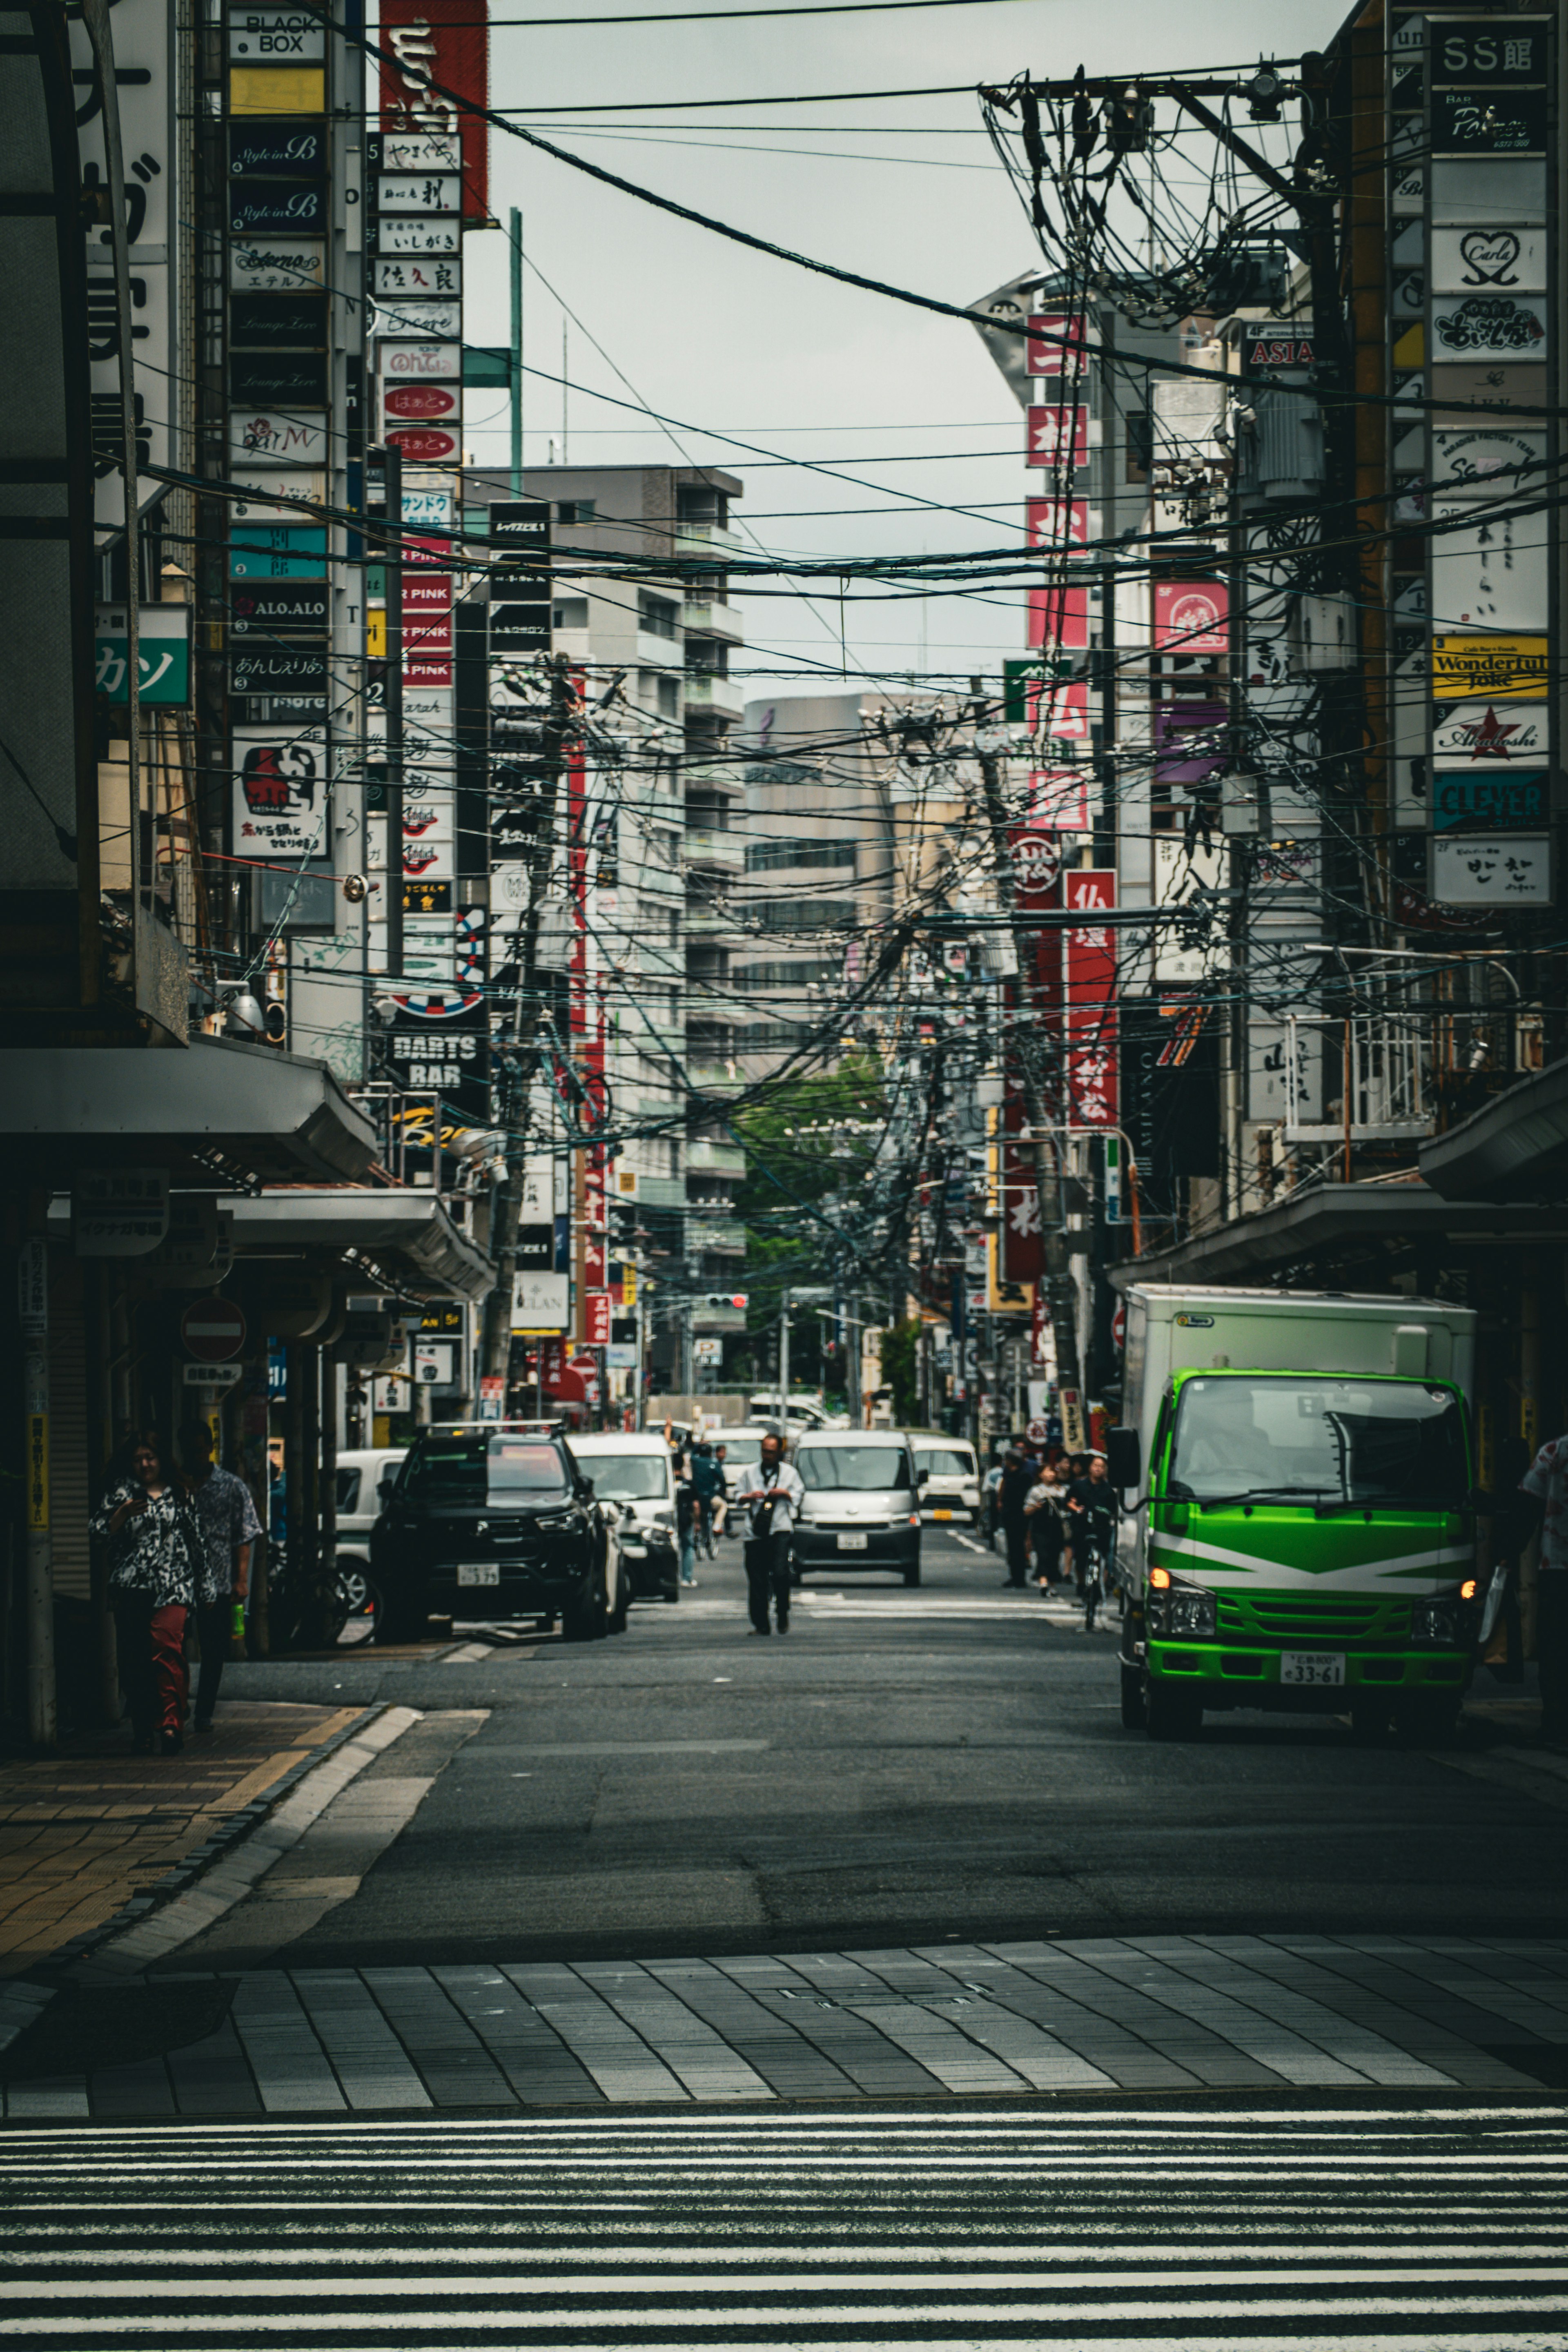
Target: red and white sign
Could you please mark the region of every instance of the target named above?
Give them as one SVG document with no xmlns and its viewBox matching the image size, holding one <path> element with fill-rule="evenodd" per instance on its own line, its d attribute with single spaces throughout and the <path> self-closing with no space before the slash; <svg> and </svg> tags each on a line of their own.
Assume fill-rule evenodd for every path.
<svg viewBox="0 0 1568 2352">
<path fill-rule="evenodd" d="M 584 1338 L 588 1346 L 602 1346 L 611 1344 L 612 1300 L 609 1291 L 588 1291 L 584 1299 Z"/>
<path fill-rule="evenodd" d="M 383 58 L 380 80 L 382 130 L 388 133 L 455 133 L 459 137 L 462 161 L 462 212 L 464 219 L 482 223 L 489 218 L 489 127 L 483 116 L 468 110 L 489 104 L 489 34 L 487 0 L 381 0 L 380 41 L 396 61 Z"/>
<path fill-rule="evenodd" d="M 449 538 L 421 536 L 405 536 L 403 544 L 403 560 L 405 576 L 413 569 L 429 569 L 447 570 L 450 567 L 452 541 Z"/>
<path fill-rule="evenodd" d="M 383 384 L 382 405 L 384 416 L 401 421 L 457 418 L 461 413 L 461 386 L 456 383 L 399 383 Z"/>
<path fill-rule="evenodd" d="M 1030 549 L 1086 549 L 1089 534 L 1089 509 L 1088 500 L 1034 498 L 1026 500 L 1026 542 Z"/>
<path fill-rule="evenodd" d="M 1072 1125 L 1111 1128 L 1118 1123 L 1117 969 L 1114 929 L 1110 925 L 1091 922 L 1065 933 L 1063 1033 L 1068 1118 Z M 1111 869 L 1080 869 L 1065 875 L 1064 891 L 1067 908 L 1089 915 L 1112 909 L 1116 903 L 1116 875 Z"/>
<path fill-rule="evenodd" d="M 1087 679 L 1041 687 L 1038 695 L 1037 726 L 1038 733 L 1047 739 L 1072 743 L 1088 741 L 1089 730 Z"/>
<path fill-rule="evenodd" d="M 1031 406 L 1027 412 L 1026 464 L 1031 467 L 1082 467 L 1088 460 L 1088 414 L 1086 406 Z"/>
<path fill-rule="evenodd" d="M 453 619 L 450 606 L 435 613 L 410 614 L 405 605 L 403 622 L 403 640 L 405 661 L 410 655 L 429 656 L 441 653 L 450 657 L 453 642 Z"/>
<path fill-rule="evenodd" d="M 428 651 L 417 645 L 410 651 L 405 642 L 403 672 L 405 687 L 450 688 L 454 685 L 452 652 Z"/>
<path fill-rule="evenodd" d="M 383 436 L 385 441 L 399 447 L 406 462 L 422 466 L 453 465 L 460 462 L 461 446 L 458 433 L 445 426 L 405 424 L 389 427 Z"/>
<path fill-rule="evenodd" d="M 1085 319 L 1081 313 L 1076 316 L 1053 313 L 1030 315 L 1026 322 L 1026 372 L 1029 375 L 1075 377 L 1081 375 L 1085 362 Z"/>
<path fill-rule="evenodd" d="M 1154 646 L 1174 653 L 1195 655 L 1224 655 L 1228 649 L 1228 591 L 1224 583 L 1207 581 L 1154 583 Z"/>
<path fill-rule="evenodd" d="M 1125 1347 L 1127 1312 L 1125 1299 L 1119 1301 L 1112 1313 L 1110 1324 L 1110 1336 L 1113 1347 L 1120 1354 Z"/>
<path fill-rule="evenodd" d="M 453 601 L 453 578 L 450 573 L 405 567 L 402 583 L 402 609 L 405 623 L 410 614 L 426 615 L 450 613 Z"/>
<path fill-rule="evenodd" d="M 1088 587 L 1048 584 L 1028 591 L 1027 643 L 1031 650 L 1056 646 L 1068 651 L 1087 649 L 1089 645 Z"/>
<path fill-rule="evenodd" d="M 1089 772 L 1082 767 L 1037 771 L 1030 775 L 1028 799 L 1028 823 L 1047 833 L 1075 833 L 1089 831 Z"/>
<path fill-rule="evenodd" d="M 195 1361 L 214 1364 L 232 1361 L 242 1353 L 247 1335 L 246 1318 L 237 1304 L 217 1297 L 205 1297 L 186 1306 L 180 1318 L 180 1336 L 187 1354 Z"/>
<path fill-rule="evenodd" d="M 384 380 L 399 382 L 460 381 L 462 371 L 462 344 L 458 341 L 395 343 L 383 341 L 379 346 L 378 369 Z"/>
</svg>

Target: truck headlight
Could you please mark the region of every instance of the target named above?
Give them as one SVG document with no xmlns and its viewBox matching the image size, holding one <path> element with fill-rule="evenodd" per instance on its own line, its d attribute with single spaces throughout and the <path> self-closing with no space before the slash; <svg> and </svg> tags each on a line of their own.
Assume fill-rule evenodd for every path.
<svg viewBox="0 0 1568 2352">
<path fill-rule="evenodd" d="M 1419 1601 L 1413 1604 L 1411 1615 L 1411 1640 L 1417 1643 L 1460 1646 L 1463 1637 L 1459 1620 L 1465 1613 L 1460 1603 L 1450 1598 Z"/>
<path fill-rule="evenodd" d="M 1213 1639 L 1217 1634 L 1217 1605 L 1215 1594 L 1194 1588 L 1174 1588 L 1150 1601 L 1151 1630 L 1162 1637 L 1172 1639 Z"/>
</svg>

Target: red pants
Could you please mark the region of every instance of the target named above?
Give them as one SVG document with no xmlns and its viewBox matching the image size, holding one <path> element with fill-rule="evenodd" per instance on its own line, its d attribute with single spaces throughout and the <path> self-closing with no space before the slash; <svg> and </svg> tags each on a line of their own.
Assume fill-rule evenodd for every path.
<svg viewBox="0 0 1568 2352">
<path fill-rule="evenodd" d="M 136 1735 L 142 1738 L 158 1731 L 178 1732 L 183 1728 L 188 1684 L 184 1651 L 187 1609 L 180 1603 L 154 1609 L 133 1595 L 117 1595 L 114 1599 L 120 1671 Z"/>
</svg>

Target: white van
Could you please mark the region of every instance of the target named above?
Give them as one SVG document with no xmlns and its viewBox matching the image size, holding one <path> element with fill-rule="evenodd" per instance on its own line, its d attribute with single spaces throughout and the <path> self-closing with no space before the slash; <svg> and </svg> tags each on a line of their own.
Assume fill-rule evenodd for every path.
<svg viewBox="0 0 1568 2352">
<path fill-rule="evenodd" d="M 977 1525 L 980 1513 L 979 1470 L 973 1448 L 964 1440 L 915 1433 L 911 1441 L 917 1475 L 925 1472 L 920 1503 L 921 1518 L 928 1522 L 963 1522 L 973 1527 Z"/>
<path fill-rule="evenodd" d="M 606 1507 L 616 1506 L 615 1531 L 632 1598 L 678 1601 L 679 1593 L 674 1473 L 672 1454 L 660 1433 L 574 1433 L 565 1440 L 572 1457 L 594 1486 L 595 1499 Z"/>
<path fill-rule="evenodd" d="M 342 1600 L 351 1616 L 363 1614 L 370 1609 L 370 1532 L 383 1507 L 378 1490 L 382 1481 L 397 1471 L 406 1455 L 406 1447 L 342 1450 L 337 1455 L 336 1561 Z"/>
<path fill-rule="evenodd" d="M 821 1430 L 804 1433 L 795 1447 L 793 1461 L 805 1488 L 793 1541 L 795 1563 L 801 1575 L 830 1568 L 835 1573 L 871 1568 L 893 1569 L 908 1586 L 921 1583 L 920 1476 L 912 1457 L 910 1438 L 902 1431 Z"/>
</svg>

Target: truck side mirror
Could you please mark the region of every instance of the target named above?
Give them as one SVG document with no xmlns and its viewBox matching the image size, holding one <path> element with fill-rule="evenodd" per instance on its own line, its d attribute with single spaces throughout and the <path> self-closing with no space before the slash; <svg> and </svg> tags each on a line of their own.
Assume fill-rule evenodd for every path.
<svg viewBox="0 0 1568 2352">
<path fill-rule="evenodd" d="M 1106 1435 L 1107 1465 L 1110 1483 L 1119 1490 L 1136 1490 L 1142 1481 L 1141 1434 L 1136 1427 L 1121 1425 L 1110 1428 Z"/>
<path fill-rule="evenodd" d="M 378 1501 L 384 1507 L 390 1501 L 395 1483 L 395 1473 L 385 1473 L 378 1482 L 376 1490 Z"/>
</svg>

